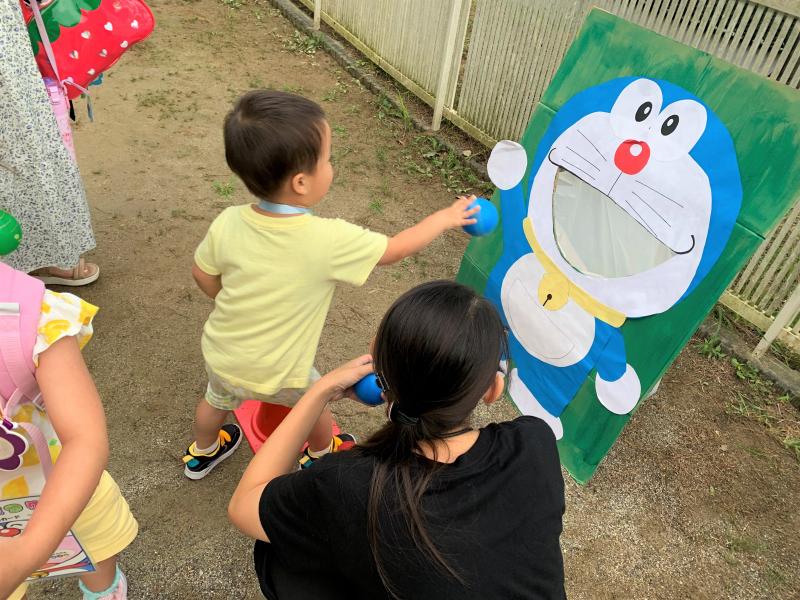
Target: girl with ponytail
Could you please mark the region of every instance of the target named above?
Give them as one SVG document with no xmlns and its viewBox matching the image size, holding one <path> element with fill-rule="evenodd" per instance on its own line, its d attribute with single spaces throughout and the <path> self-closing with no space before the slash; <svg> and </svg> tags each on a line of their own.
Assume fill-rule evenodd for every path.
<svg viewBox="0 0 800 600">
<path fill-rule="evenodd" d="M 564 598 L 563 563 L 559 544 L 564 506 L 564 491 L 555 440 L 548 426 L 535 417 L 520 417 L 513 421 L 473 430 L 470 416 L 479 402 L 492 403 L 502 395 L 505 381 L 499 365 L 506 354 L 506 333 L 494 307 L 467 287 L 445 280 L 420 285 L 400 297 L 383 317 L 371 353 L 330 372 L 312 386 L 252 460 L 230 502 L 229 517 L 238 528 L 256 540 L 255 565 L 261 588 L 267 598 L 390 598 L 407 600 L 465 598 Z M 388 422 L 364 443 L 349 451 L 324 457 L 311 468 L 293 473 L 295 454 L 326 404 L 351 394 L 351 386 L 374 369 L 379 379 L 387 405 Z"/>
</svg>

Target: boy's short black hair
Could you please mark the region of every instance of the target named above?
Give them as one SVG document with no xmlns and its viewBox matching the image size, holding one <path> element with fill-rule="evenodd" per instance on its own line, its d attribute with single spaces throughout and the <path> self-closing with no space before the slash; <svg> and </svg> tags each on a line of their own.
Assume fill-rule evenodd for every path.
<svg viewBox="0 0 800 600">
<path fill-rule="evenodd" d="M 232 171 L 238 175 L 252 193 L 259 198 L 268 199 L 276 193 L 288 178 L 300 172 L 314 173 L 322 150 L 324 112 L 318 104 L 304 97 L 284 92 L 268 90 L 255 90 L 242 95 L 224 120 L 224 139 L 226 160 Z"/>
</svg>

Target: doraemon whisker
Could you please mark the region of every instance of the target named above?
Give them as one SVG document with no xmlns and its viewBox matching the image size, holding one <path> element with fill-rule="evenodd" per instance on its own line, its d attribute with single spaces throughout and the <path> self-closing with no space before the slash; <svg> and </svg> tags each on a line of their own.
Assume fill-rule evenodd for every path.
<svg viewBox="0 0 800 600">
<path fill-rule="evenodd" d="M 567 145 L 566 149 L 574 154 L 587 163 L 593 168 L 597 170 L 599 173 L 600 169 L 599 167 L 598 167 L 593 163 L 585 157 L 576 151 L 572 148 L 568 146 Z"/>
<path fill-rule="evenodd" d="M 652 229 L 647 222 L 636 210 L 627 200 L 621 198 L 623 202 L 627 204 L 636 215 L 639 219 L 640 224 L 642 224 L 654 237 L 659 238 L 656 234 Z"/>
<path fill-rule="evenodd" d="M 561 161 L 568 165 L 581 172 L 591 179 L 595 181 L 595 177 L 590 174 L 576 165 L 564 159 Z"/>
<path fill-rule="evenodd" d="M 681 208 L 684 208 L 684 206 L 675 200 L 641 181 L 637 180 L 633 180 L 637 183 L 647 188 L 663 197 L 672 202 Z"/>
<path fill-rule="evenodd" d="M 640 201 L 644 204 L 670 228 L 672 227 L 670 223 L 651 205 L 634 191 L 630 192 Z"/>
<path fill-rule="evenodd" d="M 577 132 L 589 143 L 605 162 L 608 162 L 606 158 L 593 142 L 579 129 L 577 129 Z"/>
</svg>

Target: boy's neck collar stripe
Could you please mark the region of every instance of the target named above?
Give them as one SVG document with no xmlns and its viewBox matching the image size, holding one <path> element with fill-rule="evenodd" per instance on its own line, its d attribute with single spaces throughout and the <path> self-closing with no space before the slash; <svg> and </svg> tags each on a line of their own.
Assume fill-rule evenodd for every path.
<svg viewBox="0 0 800 600">
<path fill-rule="evenodd" d="M 300 207 L 291 205 L 275 203 L 264 199 L 260 199 L 258 205 L 259 209 L 276 214 L 290 215 L 293 214 L 312 214 L 311 208 Z"/>
</svg>

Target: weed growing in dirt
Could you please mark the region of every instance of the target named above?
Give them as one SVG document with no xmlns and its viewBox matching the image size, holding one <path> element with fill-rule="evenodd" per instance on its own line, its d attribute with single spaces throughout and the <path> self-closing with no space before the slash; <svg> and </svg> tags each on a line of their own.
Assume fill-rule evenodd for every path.
<svg viewBox="0 0 800 600">
<path fill-rule="evenodd" d="M 377 99 L 378 113 L 378 119 L 385 122 L 392 119 L 399 121 L 402 127 L 406 131 L 410 131 L 414 129 L 414 123 L 406 106 L 401 95 L 397 94 L 394 104 L 386 95 L 382 95 Z"/>
<path fill-rule="evenodd" d="M 292 52 L 298 54 L 314 55 L 323 45 L 322 37 L 318 35 L 307 36 L 295 30 L 292 36 L 283 41 L 283 47 Z"/>
<path fill-rule="evenodd" d="M 141 108 L 157 108 L 159 111 L 159 119 L 162 120 L 174 117 L 177 108 L 177 104 L 171 94 L 166 90 L 154 90 L 152 91 L 144 92 L 136 95 L 137 101 L 137 105 Z"/>
<path fill-rule="evenodd" d="M 472 170 L 464 164 L 458 155 L 433 136 L 422 135 L 417 137 L 411 145 L 412 152 L 405 153 L 403 167 L 407 174 L 430 178 L 437 174 L 448 191 L 459 194 L 463 194 L 474 191 L 480 193 L 488 189 L 487 183 L 476 176 Z"/>
<path fill-rule="evenodd" d="M 332 102 L 336 101 L 341 96 L 347 94 L 349 90 L 349 86 L 342 81 L 338 81 L 334 87 L 329 90 L 323 95 L 322 99 L 323 101 Z"/>
<path fill-rule="evenodd" d="M 289 93 L 297 94 L 301 94 L 303 92 L 303 88 L 300 86 L 286 85 L 281 86 L 280 90 Z"/>
<path fill-rule="evenodd" d="M 383 200 L 377 198 L 372 200 L 369 204 L 369 208 L 373 213 L 378 214 L 382 214 L 384 211 L 384 204 Z"/>
<path fill-rule="evenodd" d="M 734 367 L 737 378 L 748 382 L 755 391 L 759 393 L 767 393 L 773 385 L 773 382 L 764 380 L 761 376 L 757 368 L 750 364 L 739 360 L 735 358 L 731 358 L 731 363 Z"/>
<path fill-rule="evenodd" d="M 711 338 L 706 338 L 700 343 L 696 345 L 697 348 L 701 355 L 711 359 L 722 359 L 726 357 L 726 354 L 722 351 L 720 339 L 716 336 L 712 336 Z"/>
<path fill-rule="evenodd" d="M 737 391 L 734 398 L 728 406 L 726 412 L 733 415 L 751 418 L 770 428 L 775 422 L 775 417 L 763 406 L 755 401 L 747 395 Z"/>
<path fill-rule="evenodd" d="M 794 452 L 798 460 L 800 461 L 800 437 L 786 437 L 783 441 L 783 446 L 789 450 Z"/>
<path fill-rule="evenodd" d="M 347 132 L 345 127 L 340 125 L 333 125 L 331 129 L 333 134 L 341 136 L 346 135 Z"/>
<path fill-rule="evenodd" d="M 218 196 L 225 199 L 229 198 L 234 194 L 235 188 L 233 182 L 229 181 L 214 181 L 212 185 L 215 192 Z"/>
<path fill-rule="evenodd" d="M 233 10 L 239 9 L 243 6 L 243 2 L 240 0 L 220 0 L 223 5 Z"/>
</svg>

